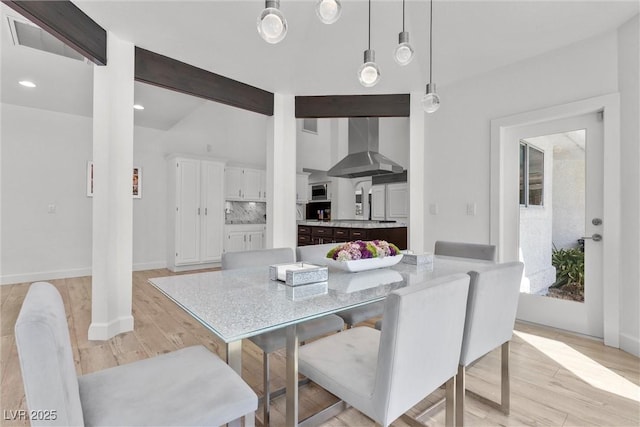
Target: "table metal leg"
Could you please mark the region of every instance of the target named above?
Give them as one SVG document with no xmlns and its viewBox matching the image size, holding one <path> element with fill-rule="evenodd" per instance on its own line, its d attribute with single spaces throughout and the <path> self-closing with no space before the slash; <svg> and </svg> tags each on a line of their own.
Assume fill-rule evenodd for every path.
<svg viewBox="0 0 640 427">
<path fill-rule="evenodd" d="M 226 344 L 226 350 L 227 364 L 236 372 L 242 377 L 242 340 L 237 341 L 231 342 Z"/>
<path fill-rule="evenodd" d="M 286 426 L 291 427 L 296 427 L 298 424 L 298 350 L 299 344 L 297 334 L 297 326 L 294 324 L 286 327 Z"/>
</svg>

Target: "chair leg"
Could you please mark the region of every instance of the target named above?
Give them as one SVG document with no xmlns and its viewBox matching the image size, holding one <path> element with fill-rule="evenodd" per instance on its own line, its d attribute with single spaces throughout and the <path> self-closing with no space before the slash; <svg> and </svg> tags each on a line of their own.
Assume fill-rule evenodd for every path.
<svg viewBox="0 0 640 427">
<path fill-rule="evenodd" d="M 466 371 L 465 366 L 459 364 L 458 371 L 456 377 L 456 417 L 455 421 L 457 426 L 463 426 L 464 424 L 465 393 L 466 385 Z"/>
<path fill-rule="evenodd" d="M 263 427 L 269 427 L 270 407 L 270 373 L 269 354 L 263 351 L 263 385 L 264 389 L 263 394 Z"/>
<path fill-rule="evenodd" d="M 454 376 L 446 382 L 445 391 L 446 399 L 445 422 L 446 427 L 453 427 L 456 423 L 455 415 L 456 411 L 456 377 Z"/>
<path fill-rule="evenodd" d="M 255 412 L 251 412 L 251 413 L 245 415 L 244 418 L 244 427 L 255 427 Z"/>
<path fill-rule="evenodd" d="M 508 342 L 503 343 L 501 350 L 501 409 L 504 414 L 509 415 L 510 411 L 510 374 L 509 369 L 510 347 L 510 341 L 506 341 Z"/>
<path fill-rule="evenodd" d="M 501 399 L 499 403 L 478 394 L 470 390 L 466 390 L 466 394 L 470 395 L 481 402 L 501 411 L 508 416 L 510 412 L 510 379 L 509 366 L 510 346 L 510 342 L 508 341 L 501 345 Z M 460 369 L 458 375 L 460 378 Z M 464 402 L 458 404 L 464 405 Z M 459 419 L 458 422 L 462 423 Z M 458 383 L 460 385 L 460 379 Z M 462 390 L 465 390 L 461 387 Z"/>
</svg>

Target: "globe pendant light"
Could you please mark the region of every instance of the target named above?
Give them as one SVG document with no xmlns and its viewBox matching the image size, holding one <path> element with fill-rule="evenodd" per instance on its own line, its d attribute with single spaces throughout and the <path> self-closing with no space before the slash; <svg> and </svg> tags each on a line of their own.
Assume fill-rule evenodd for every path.
<svg viewBox="0 0 640 427">
<path fill-rule="evenodd" d="M 405 1 L 403 0 L 403 23 L 402 32 L 399 33 L 399 43 L 394 52 L 394 59 L 399 65 L 404 66 L 408 64 L 412 61 L 414 54 L 414 50 L 409 42 L 409 33 L 405 31 Z"/>
<path fill-rule="evenodd" d="M 341 2 L 338 0 L 318 0 L 316 4 L 316 13 L 320 20 L 322 22 L 326 24 L 332 24 L 336 22 L 339 18 L 341 14 Z"/>
<path fill-rule="evenodd" d="M 257 30 L 261 37 L 268 43 L 275 44 L 283 40 L 287 32 L 287 23 L 285 17 L 279 9 L 280 4 L 280 0 L 265 0 L 265 8 L 257 18 Z"/>
<path fill-rule="evenodd" d="M 368 45 L 368 49 L 364 51 L 364 63 L 359 68 L 358 73 L 358 77 L 361 84 L 366 87 L 372 87 L 376 85 L 380 78 L 380 72 L 378 67 L 375 62 L 375 52 L 370 47 L 371 9 L 371 0 L 369 0 L 369 26 Z"/>
<path fill-rule="evenodd" d="M 429 43 L 430 47 L 429 54 L 429 83 L 426 87 L 426 93 L 422 99 L 422 103 L 425 113 L 432 113 L 438 110 L 440 106 L 440 98 L 437 94 L 435 88 L 435 84 L 432 83 L 432 39 L 433 19 L 432 21 L 433 13 L 433 4 L 432 0 L 430 0 L 430 28 Z"/>
</svg>

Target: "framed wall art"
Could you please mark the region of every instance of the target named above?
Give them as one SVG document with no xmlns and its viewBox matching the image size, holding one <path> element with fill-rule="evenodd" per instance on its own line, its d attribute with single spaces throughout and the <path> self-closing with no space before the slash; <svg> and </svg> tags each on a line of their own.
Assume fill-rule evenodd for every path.
<svg viewBox="0 0 640 427">
<path fill-rule="evenodd" d="M 134 166 L 132 176 L 132 197 L 138 199 L 142 198 L 142 168 L 138 166 Z M 94 165 L 92 161 L 88 161 L 86 171 L 87 180 L 86 185 L 87 197 L 93 197 L 94 187 L 93 189 L 94 169 Z"/>
</svg>

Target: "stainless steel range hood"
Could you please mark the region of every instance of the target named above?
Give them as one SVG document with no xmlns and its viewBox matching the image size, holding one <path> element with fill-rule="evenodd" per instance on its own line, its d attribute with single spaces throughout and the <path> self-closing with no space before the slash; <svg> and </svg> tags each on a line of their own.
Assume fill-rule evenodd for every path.
<svg viewBox="0 0 640 427">
<path fill-rule="evenodd" d="M 379 122 L 377 117 L 371 118 L 349 118 L 348 139 L 349 154 L 343 159 L 326 172 L 328 176 L 350 178 L 362 177 L 403 172 L 403 167 L 378 152 L 379 146 Z"/>
</svg>

